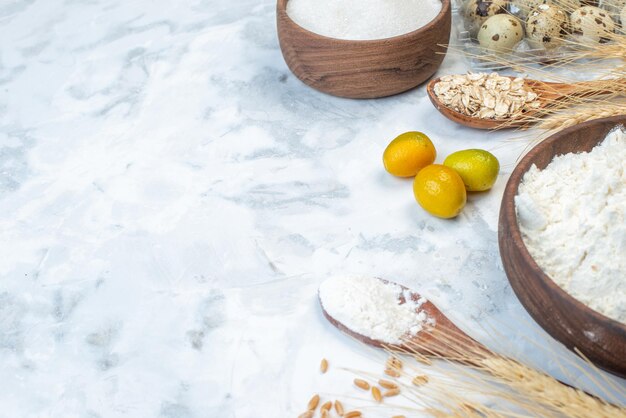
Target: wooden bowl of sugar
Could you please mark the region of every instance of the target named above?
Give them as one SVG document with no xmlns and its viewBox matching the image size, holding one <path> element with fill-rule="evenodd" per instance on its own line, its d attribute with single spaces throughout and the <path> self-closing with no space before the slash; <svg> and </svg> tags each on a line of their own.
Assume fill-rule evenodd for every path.
<svg viewBox="0 0 626 418">
<path fill-rule="evenodd" d="M 618 376 L 626 377 L 626 325 L 593 309 L 572 296 L 557 284 L 539 265 L 527 247 L 519 222 L 521 218 L 533 220 L 526 214 L 520 214 L 515 200 L 521 190 L 520 185 L 533 164 L 540 170 L 544 170 L 556 156 L 572 153 L 587 153 L 603 141 L 609 132 L 619 125 L 626 125 L 626 115 L 594 120 L 571 127 L 555 134 L 534 147 L 520 162 L 514 170 L 506 186 L 500 209 L 498 235 L 501 259 L 508 279 L 519 300 L 536 322 L 552 336 L 573 351 L 578 350 L 596 365 Z M 597 289 L 603 289 L 602 283 L 589 275 L 582 260 L 578 268 L 582 278 Z M 565 201 L 555 193 L 549 198 L 558 203 L 561 212 L 569 211 Z M 589 207 L 580 189 L 575 189 L 574 199 L 581 199 L 585 207 Z M 562 247 L 549 244 L 543 249 L 558 254 Z M 603 252 L 608 250 L 609 242 L 597 242 Z M 577 228 L 583 230 L 589 225 L 580 218 Z M 602 189 L 602 181 L 596 181 L 591 186 Z M 535 230 L 549 231 L 540 224 Z M 607 225 L 615 232 L 618 225 Z M 585 252 L 583 259 L 593 257 Z M 601 279 L 607 278 L 600 269 Z M 552 223 L 550 233 L 556 233 Z M 571 213 L 568 218 L 579 218 Z M 558 182 L 563 183 L 567 179 L 561 178 Z M 624 258 L 624 253 L 616 256 Z M 568 249 L 566 257 L 572 252 Z M 571 187 L 565 183 L 563 187 Z M 567 238 L 573 242 L 577 240 Z M 623 299 L 619 303 L 626 303 Z"/>
<path fill-rule="evenodd" d="M 351 98 L 379 98 L 407 91 L 426 81 L 436 72 L 444 58 L 451 31 L 451 11 L 450 0 L 415 0 L 376 2 L 380 4 L 398 4 L 402 7 L 414 7 L 414 9 L 396 10 L 385 18 L 380 18 L 380 11 L 367 8 L 378 4 L 370 0 L 317 1 L 313 0 L 277 0 L 277 26 L 279 42 L 283 56 L 289 68 L 301 81 L 318 90 L 336 96 Z M 342 3 L 353 6 L 355 10 L 335 10 L 331 13 L 324 13 L 324 7 L 333 7 Z M 418 28 L 409 30 L 411 24 Z"/>
</svg>

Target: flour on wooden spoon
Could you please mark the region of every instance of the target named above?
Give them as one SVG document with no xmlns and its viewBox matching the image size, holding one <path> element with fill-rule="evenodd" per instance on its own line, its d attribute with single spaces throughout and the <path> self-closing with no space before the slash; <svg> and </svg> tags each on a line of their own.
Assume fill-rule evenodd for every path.
<svg viewBox="0 0 626 418">
<path fill-rule="evenodd" d="M 390 344 L 400 344 L 403 338 L 415 336 L 422 330 L 424 325 L 434 325 L 434 319 L 429 318 L 425 311 L 419 309 L 427 300 L 421 296 L 418 300 L 413 300 L 409 291 L 396 284 L 388 283 L 372 277 L 341 276 L 327 279 L 321 285 L 319 289 L 319 297 L 324 310 L 332 317 L 353 331 L 371 339 Z"/>
</svg>

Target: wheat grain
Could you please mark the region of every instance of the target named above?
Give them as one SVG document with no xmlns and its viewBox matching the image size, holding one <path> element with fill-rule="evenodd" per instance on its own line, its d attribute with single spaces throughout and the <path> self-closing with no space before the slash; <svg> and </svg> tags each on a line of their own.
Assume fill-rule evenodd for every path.
<svg viewBox="0 0 626 418">
<path fill-rule="evenodd" d="M 313 418 L 314 414 L 314 412 L 312 411 L 306 411 L 298 416 L 298 418 Z"/>
<path fill-rule="evenodd" d="M 384 398 L 385 397 L 391 397 L 396 396 L 400 394 L 400 389 L 398 388 L 394 389 L 387 390 L 386 392 L 383 393 Z"/>
<path fill-rule="evenodd" d="M 416 375 L 412 380 L 413 385 L 417 386 L 421 386 L 426 384 L 429 380 L 428 376 L 424 375 Z"/>
<path fill-rule="evenodd" d="M 363 414 L 359 411 L 356 410 L 345 413 L 343 416 L 345 418 L 355 418 L 363 416 L 361 415 Z"/>
<path fill-rule="evenodd" d="M 388 368 L 384 370 L 384 373 L 389 376 L 394 377 L 400 377 L 401 374 L 395 369 L 390 369 Z"/>
<path fill-rule="evenodd" d="M 375 386 L 374 385 L 371 389 L 371 393 L 373 398 L 378 402 L 382 402 L 382 396 L 381 392 L 379 388 Z"/>
<path fill-rule="evenodd" d="M 320 363 L 320 370 L 322 374 L 326 373 L 328 369 L 328 361 L 324 358 L 323 358 Z"/>
<path fill-rule="evenodd" d="M 398 358 L 394 356 L 392 356 L 387 359 L 386 364 L 387 369 L 391 369 L 400 370 L 402 369 L 403 365 L 402 361 Z"/>
<path fill-rule="evenodd" d="M 361 389 L 365 390 L 369 390 L 370 388 L 370 386 L 368 382 L 362 379 L 360 379 L 356 378 L 355 380 L 354 378 L 354 384 Z"/>
<path fill-rule="evenodd" d="M 308 403 L 307 409 L 310 411 L 314 411 L 317 407 L 319 403 L 320 399 L 319 395 L 317 394 L 315 394 L 310 400 Z"/>
<path fill-rule="evenodd" d="M 332 405 L 332 401 L 327 401 L 321 406 L 320 410 L 323 411 L 325 410 L 328 411 L 331 409 Z"/>
<path fill-rule="evenodd" d="M 388 389 L 397 389 L 398 387 L 399 386 L 395 383 L 388 380 L 380 379 L 378 382 L 381 387 Z"/>
<path fill-rule="evenodd" d="M 335 400 L 334 406 L 336 411 L 339 416 L 343 416 L 344 414 L 344 409 L 342 404 L 339 400 Z"/>
</svg>

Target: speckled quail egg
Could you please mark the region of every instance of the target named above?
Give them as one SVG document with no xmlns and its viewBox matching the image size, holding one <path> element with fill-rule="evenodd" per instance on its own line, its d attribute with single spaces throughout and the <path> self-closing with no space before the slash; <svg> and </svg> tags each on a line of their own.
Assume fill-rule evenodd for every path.
<svg viewBox="0 0 626 418">
<path fill-rule="evenodd" d="M 584 0 L 583 1 L 579 0 L 553 0 L 549 3 L 551 3 L 559 7 L 564 11 L 567 13 L 570 13 L 586 4 Z"/>
<path fill-rule="evenodd" d="M 526 20 L 530 12 L 542 4 L 552 4 L 557 6 L 568 13 L 569 13 L 576 9 L 581 7 L 582 5 L 580 0 L 512 0 L 510 8 L 513 13 L 521 19 Z"/>
<path fill-rule="evenodd" d="M 506 14 L 499 14 L 491 17 L 486 20 L 481 27 L 478 34 L 478 41 L 482 47 L 495 52 L 504 52 L 511 51 L 515 45 L 523 39 L 524 35 L 524 30 L 521 21 L 512 15 Z"/>
<path fill-rule="evenodd" d="M 579 42 L 587 44 L 600 43 L 605 42 L 609 33 L 614 32 L 615 25 L 612 19 L 606 11 L 597 7 L 591 6 L 583 6 L 573 12 L 570 16 L 572 34 Z"/>
<path fill-rule="evenodd" d="M 463 6 L 463 12 L 465 27 L 472 39 L 475 39 L 480 28 L 485 21 L 490 17 L 497 14 L 502 14 L 507 12 L 507 8 L 508 0 L 467 0 Z"/>
<path fill-rule="evenodd" d="M 527 40 L 531 48 L 542 49 L 552 49 L 562 44 L 569 30 L 569 19 L 566 13 L 560 8 L 551 4 L 542 4 L 530 12 L 525 25 Z"/>
<path fill-rule="evenodd" d="M 531 10 L 542 4 L 546 4 L 550 2 L 550 0 L 512 0 L 510 10 L 520 18 L 524 20 L 526 19 Z"/>
</svg>

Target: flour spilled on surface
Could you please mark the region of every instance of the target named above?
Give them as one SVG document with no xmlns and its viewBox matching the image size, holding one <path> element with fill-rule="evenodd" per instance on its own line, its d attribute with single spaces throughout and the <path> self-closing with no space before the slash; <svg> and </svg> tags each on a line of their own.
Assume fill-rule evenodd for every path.
<svg viewBox="0 0 626 418">
<path fill-rule="evenodd" d="M 427 316 L 426 312 L 418 310 L 427 300 L 421 296 L 417 301 L 412 300 L 410 292 L 398 285 L 384 282 L 382 280 L 370 277 L 342 276 L 327 279 L 320 285 L 319 292 L 320 300 L 325 311 L 332 317 L 353 331 L 364 336 L 391 344 L 401 344 L 402 338 L 417 335 L 422 329 L 425 324 L 434 325 L 434 319 Z M 401 302 L 401 296 L 406 302 Z"/>
<path fill-rule="evenodd" d="M 536 262 L 558 285 L 575 298 L 597 311 L 615 320 L 626 324 L 626 133 L 622 127 L 610 132 L 603 142 L 587 153 L 558 155 L 543 171 L 533 165 L 524 176 L 515 199 L 520 226 L 525 245 Z"/>
</svg>

